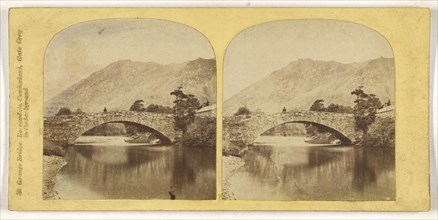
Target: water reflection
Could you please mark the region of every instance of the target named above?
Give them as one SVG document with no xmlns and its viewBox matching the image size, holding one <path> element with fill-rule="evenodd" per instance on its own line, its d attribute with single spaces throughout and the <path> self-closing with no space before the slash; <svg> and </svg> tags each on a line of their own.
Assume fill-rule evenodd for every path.
<svg viewBox="0 0 438 220">
<path fill-rule="evenodd" d="M 262 144 L 249 148 L 243 158 L 245 164 L 232 178 L 231 183 L 236 199 L 296 200 L 395 200 L 395 157 L 393 149 L 380 149 L 349 146 L 322 146 L 306 144 L 302 138 L 298 139 L 291 145 L 289 141 L 288 144 L 273 145 L 272 142 L 268 145 Z M 302 142 L 297 144 L 297 140 Z"/>
<path fill-rule="evenodd" d="M 179 148 L 172 146 L 130 146 L 100 145 L 77 145 L 69 148 L 65 158 L 68 163 L 59 174 L 55 188 L 62 199 L 170 199 L 169 191 L 173 192 L 178 200 L 196 200 L 215 199 L 216 194 L 215 169 L 215 149 L 207 149 Z"/>
</svg>

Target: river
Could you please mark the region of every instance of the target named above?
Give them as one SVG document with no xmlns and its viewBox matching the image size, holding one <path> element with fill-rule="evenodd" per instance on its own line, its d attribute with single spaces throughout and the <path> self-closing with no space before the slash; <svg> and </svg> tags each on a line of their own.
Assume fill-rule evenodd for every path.
<svg viewBox="0 0 438 220">
<path fill-rule="evenodd" d="M 242 157 L 243 162 L 241 167 L 234 171 L 233 175 L 227 180 L 228 191 L 232 192 L 234 198 L 227 199 L 258 200 L 395 200 L 395 160 L 394 149 L 370 148 L 355 146 L 329 145 L 320 145 L 304 143 L 305 137 L 275 137 L 263 136 L 258 138 L 256 144 L 248 149 Z"/>
<path fill-rule="evenodd" d="M 61 170 L 57 177 L 55 189 L 61 199 L 159 199 L 166 200 L 170 199 L 169 191 L 176 196 L 175 200 L 208 200 L 216 198 L 216 190 L 215 149 L 204 149 L 187 147 L 183 148 L 172 145 L 159 145 L 131 144 L 124 141 L 127 137 L 105 137 L 89 136 L 78 139 L 75 145 L 68 147 L 65 158 L 67 164 Z"/>
</svg>

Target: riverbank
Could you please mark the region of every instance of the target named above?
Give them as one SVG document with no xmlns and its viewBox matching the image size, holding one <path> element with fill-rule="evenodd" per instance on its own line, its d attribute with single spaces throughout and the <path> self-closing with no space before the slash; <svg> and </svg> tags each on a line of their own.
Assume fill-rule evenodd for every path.
<svg viewBox="0 0 438 220">
<path fill-rule="evenodd" d="M 48 156 L 44 155 L 43 158 L 43 191 L 42 195 L 44 200 L 55 199 L 60 199 L 57 192 L 54 189 L 54 188 L 56 181 L 56 176 L 60 170 L 66 163 L 66 162 L 63 157 L 57 156 L 51 155 L 53 156 Z"/>
<path fill-rule="evenodd" d="M 222 159 L 222 165 L 223 163 L 222 170 L 222 182 L 223 180 L 222 187 L 222 198 L 225 200 L 236 200 L 235 196 L 231 187 L 230 180 L 233 176 L 245 163 L 242 158 L 234 156 L 223 156 Z"/>
</svg>

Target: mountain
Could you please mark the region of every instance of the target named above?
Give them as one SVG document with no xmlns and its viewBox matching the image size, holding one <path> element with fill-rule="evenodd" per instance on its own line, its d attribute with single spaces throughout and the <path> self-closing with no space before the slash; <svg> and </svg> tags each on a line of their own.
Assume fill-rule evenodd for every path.
<svg viewBox="0 0 438 220">
<path fill-rule="evenodd" d="M 53 115 L 62 107 L 68 107 L 73 110 L 80 108 L 86 112 L 101 112 L 105 106 L 109 110 L 128 110 L 134 101 L 140 99 L 144 100 L 145 107 L 151 104 L 157 104 L 172 107 L 175 97 L 169 93 L 181 85 L 183 86 L 182 90 L 187 94 L 193 94 L 199 99 L 201 103 L 208 99 L 211 103 L 215 103 L 216 99 L 216 63 L 214 59 L 204 59 L 200 58 L 195 60 L 182 63 L 165 65 L 153 62 L 135 62 L 128 60 L 122 60 L 114 62 L 102 69 L 91 74 L 86 78 L 73 85 L 56 95 L 51 99 L 45 102 L 45 115 Z"/>
<path fill-rule="evenodd" d="M 348 106 L 353 106 L 355 97 L 350 92 L 362 84 L 365 92 L 376 94 L 384 103 L 389 99 L 394 103 L 395 85 L 395 80 L 394 59 L 381 57 L 376 59 L 370 60 L 360 63 L 343 64 L 335 61 L 320 61 L 308 59 L 302 59 L 294 61 L 283 68 L 273 72 L 268 76 L 260 80 L 239 92 L 229 99 L 224 102 L 223 109 L 224 115 L 230 115 L 236 112 L 239 107 L 244 106 L 248 107 L 252 111 L 261 111 L 270 113 L 275 112 L 280 112 L 284 106 L 289 110 L 307 110 L 316 99 L 325 99 L 325 107 L 332 103 Z"/>
</svg>

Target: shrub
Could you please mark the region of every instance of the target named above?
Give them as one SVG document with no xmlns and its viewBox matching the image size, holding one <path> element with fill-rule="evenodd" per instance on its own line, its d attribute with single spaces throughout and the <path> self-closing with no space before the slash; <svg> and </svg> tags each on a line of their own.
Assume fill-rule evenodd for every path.
<svg viewBox="0 0 438 220">
<path fill-rule="evenodd" d="M 361 145 L 368 147 L 394 147 L 395 145 L 395 122 L 393 118 L 378 118 L 375 123 L 371 126 L 369 131 L 365 137 L 362 141 Z"/>
<path fill-rule="evenodd" d="M 247 115 L 251 114 L 251 111 L 246 107 L 240 107 L 236 113 L 233 115 L 237 116 L 242 115 Z"/>
<path fill-rule="evenodd" d="M 46 140 L 44 140 L 43 143 L 43 155 L 50 156 L 59 156 L 63 157 L 65 154 L 65 150 L 61 146 L 57 145 L 50 141 Z"/>
<path fill-rule="evenodd" d="M 148 112 L 165 113 L 173 113 L 173 109 L 169 107 L 160 105 L 152 104 L 151 104 L 145 108 L 144 111 Z"/>
<path fill-rule="evenodd" d="M 188 147 L 200 147 L 207 148 L 205 147 L 214 148 L 216 145 L 216 118 L 196 118 L 193 123 L 189 125 L 187 131 L 183 136 L 180 142 L 181 145 Z"/>
<path fill-rule="evenodd" d="M 65 115 L 71 115 L 72 113 L 71 109 L 67 107 L 64 107 L 60 108 L 60 109 L 56 115 L 56 116 Z"/>
<path fill-rule="evenodd" d="M 131 106 L 129 109 L 129 111 L 143 111 L 144 109 L 144 101 L 142 100 L 136 100 Z"/>
</svg>

